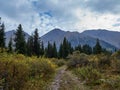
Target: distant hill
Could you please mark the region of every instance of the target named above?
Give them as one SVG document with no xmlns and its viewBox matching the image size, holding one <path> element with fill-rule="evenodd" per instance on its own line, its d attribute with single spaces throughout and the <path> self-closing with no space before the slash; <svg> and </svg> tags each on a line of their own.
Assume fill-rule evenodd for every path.
<svg viewBox="0 0 120 90">
<path fill-rule="evenodd" d="M 96 38 L 98 38 L 105 41 L 106 42 L 110 44 L 116 46 L 114 47 L 120 48 L 120 32 L 115 31 L 111 31 L 102 29 L 97 29 L 99 30 L 87 30 L 82 33 L 83 34 Z"/>
<path fill-rule="evenodd" d="M 104 30 L 88 30 L 81 33 L 75 32 L 64 31 L 60 29 L 56 29 L 58 28 L 54 29 L 49 32 L 41 37 L 41 39 L 44 43 L 45 47 L 47 46 L 49 40 L 50 43 L 56 42 L 57 47 L 58 49 L 60 45 L 64 38 L 65 36 L 70 43 L 71 41 L 71 45 L 74 47 L 80 44 L 82 45 L 87 44 L 89 44 L 92 48 L 96 43 L 96 39 L 99 38 L 100 40 L 100 44 L 101 44 L 103 48 L 107 48 L 109 50 L 114 50 L 116 48 L 120 48 L 120 40 L 119 35 L 120 37 L 120 32 L 116 32 Z M 6 46 L 7 46 L 9 41 L 11 37 L 13 38 L 15 37 L 14 32 L 15 34 L 15 30 L 12 30 L 5 33 L 6 42 Z M 25 35 L 26 41 L 30 35 L 28 33 L 25 32 L 24 31 Z"/>
<path fill-rule="evenodd" d="M 12 31 L 5 32 L 6 44 L 7 47 L 11 37 L 14 39 L 15 37 L 14 33 L 15 35 L 15 30 L 10 30 Z M 25 36 L 26 41 L 30 35 L 28 33 L 24 32 Z M 14 41 L 14 40 L 13 39 L 13 41 Z"/>
<path fill-rule="evenodd" d="M 64 37 L 65 32 L 59 29 L 55 29 L 51 31 L 41 37 L 42 41 L 43 41 L 45 46 L 47 46 L 48 42 L 48 41 L 52 43 L 55 41 L 57 45 L 58 48 L 59 46 L 62 41 Z"/>
<path fill-rule="evenodd" d="M 93 47 L 96 43 L 96 38 L 93 37 L 85 34 L 84 33 L 72 32 L 66 31 L 66 32 L 62 30 L 58 29 L 54 29 L 52 30 L 46 34 L 41 37 L 42 41 L 43 41 L 45 46 L 47 46 L 48 42 L 48 41 L 52 43 L 55 42 L 56 42 L 57 46 L 57 49 L 62 41 L 63 41 L 63 40 L 65 36 L 70 43 L 71 41 L 71 45 L 74 47 L 80 44 L 82 45 L 87 44 L 88 44 Z M 116 47 L 115 46 L 108 43 L 102 40 L 100 40 L 100 44 L 101 44 L 103 48 L 106 48 L 110 50 L 114 50 Z"/>
</svg>

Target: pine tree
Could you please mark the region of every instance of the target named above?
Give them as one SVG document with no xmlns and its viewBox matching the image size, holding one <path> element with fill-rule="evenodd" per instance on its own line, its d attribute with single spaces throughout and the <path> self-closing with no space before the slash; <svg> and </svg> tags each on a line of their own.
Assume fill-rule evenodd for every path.
<svg viewBox="0 0 120 90">
<path fill-rule="evenodd" d="M 70 50 L 69 46 L 69 42 L 67 41 L 66 37 L 64 37 L 63 44 L 63 58 L 66 58 L 70 52 L 69 50 Z"/>
<path fill-rule="evenodd" d="M 68 42 L 68 50 L 69 54 L 72 54 L 74 50 L 73 47 L 72 47 L 70 42 Z"/>
<path fill-rule="evenodd" d="M 44 49 L 44 45 L 42 41 L 40 51 L 40 55 L 43 56 L 45 52 Z"/>
<path fill-rule="evenodd" d="M 57 58 L 57 52 L 56 43 L 54 41 L 53 48 L 53 57 L 56 58 Z"/>
<path fill-rule="evenodd" d="M 64 36 L 64 39 L 62 43 L 60 44 L 59 51 L 59 58 L 65 58 L 74 51 L 73 50 L 73 49 L 70 42 L 68 42 L 68 41 Z"/>
<path fill-rule="evenodd" d="M 80 44 L 79 45 L 75 47 L 75 51 L 78 51 L 82 52 L 82 48 Z"/>
<path fill-rule="evenodd" d="M 93 53 L 96 54 L 100 54 L 102 52 L 102 48 L 99 42 L 99 39 L 97 39 L 96 44 L 93 48 Z"/>
<path fill-rule="evenodd" d="M 34 41 L 34 53 L 38 58 L 40 55 L 40 40 L 38 32 L 38 29 L 35 29 L 34 36 L 33 35 Z"/>
<path fill-rule="evenodd" d="M 59 58 L 63 58 L 63 44 L 61 42 L 59 49 Z"/>
<path fill-rule="evenodd" d="M 52 43 L 51 45 L 49 41 L 48 44 L 48 45 L 46 49 L 46 57 L 51 58 L 53 57 L 53 50 Z"/>
<path fill-rule="evenodd" d="M 34 51 L 33 52 L 34 47 L 33 40 L 33 36 L 31 36 L 28 38 L 27 45 L 27 54 L 28 56 L 32 56 Z"/>
<path fill-rule="evenodd" d="M 2 50 L 3 53 L 3 48 L 5 48 L 5 27 L 4 23 L 1 22 L 1 17 L 0 20 L 0 47 Z"/>
<path fill-rule="evenodd" d="M 83 53 L 88 54 L 88 55 L 92 54 L 92 49 L 89 45 L 85 44 L 86 45 L 83 45 L 82 49 Z"/>
<path fill-rule="evenodd" d="M 9 42 L 8 45 L 8 53 L 12 53 L 13 52 L 13 48 L 12 37 L 11 37 Z"/>
<path fill-rule="evenodd" d="M 22 26 L 20 23 L 15 34 L 15 40 L 14 38 L 15 44 L 15 51 L 18 53 L 22 54 L 26 54 L 26 44 L 25 37 Z"/>
</svg>

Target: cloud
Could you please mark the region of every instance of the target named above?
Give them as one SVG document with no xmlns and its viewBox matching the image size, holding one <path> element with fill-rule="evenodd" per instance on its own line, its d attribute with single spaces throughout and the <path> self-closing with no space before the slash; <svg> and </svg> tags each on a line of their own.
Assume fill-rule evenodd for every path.
<svg viewBox="0 0 120 90">
<path fill-rule="evenodd" d="M 120 22 L 120 18 L 119 19 L 118 17 L 117 22 Z"/>
<path fill-rule="evenodd" d="M 117 23 L 112 26 L 116 27 L 120 27 L 120 23 Z"/>
<path fill-rule="evenodd" d="M 19 17 L 20 19 L 20 17 L 22 18 L 26 15 L 31 14 L 35 11 L 31 11 L 33 10 L 30 4 L 27 0 L 16 0 L 18 1 L 14 0 L 10 0 L 12 1 L 6 0 L 0 0 L 0 5 L 1 3 L 0 8 L 0 13 L 1 13 L 7 16 L 7 17 L 11 17 L 10 18 L 18 20 Z"/>
<path fill-rule="evenodd" d="M 41 33 L 42 36 L 43 32 L 46 33 L 44 32 L 49 26 L 51 27 L 50 25 L 48 25 L 49 22 L 50 16 L 50 14 L 46 12 L 47 13 L 44 13 L 41 15 L 35 10 L 32 4 L 29 0 L 10 0 L 12 1 L 6 0 L 0 0 L 0 14 L 2 18 L 2 19 L 4 22 L 6 27 L 6 31 L 16 29 L 19 23 L 20 25 L 20 22 L 23 26 L 23 29 L 30 34 L 34 31 L 35 28 L 38 28 L 40 33 Z M 48 26 L 47 27 L 46 26 L 47 24 Z"/>
<path fill-rule="evenodd" d="M 76 30 L 80 32 L 87 29 L 93 29 L 102 28 L 106 29 L 119 30 L 119 29 L 115 24 L 119 23 L 120 19 L 119 14 L 120 16 L 120 11 L 119 13 L 120 7 L 120 0 L 0 0 L 0 14 L 2 18 L 5 22 L 6 28 L 8 30 L 16 29 L 19 23 L 20 25 L 20 22 L 23 26 L 24 30 L 30 34 L 34 31 L 35 28 L 38 28 L 39 30 L 40 35 L 42 35 L 54 28 L 60 28 L 64 30 L 76 31 Z"/>
<path fill-rule="evenodd" d="M 119 0 L 86 0 L 74 0 L 76 1 L 70 0 L 37 0 L 32 2 L 34 7 L 36 8 L 37 12 L 43 12 L 41 13 L 47 12 L 58 21 L 53 24 L 63 29 L 75 31 L 74 30 L 80 31 L 80 32 L 86 29 L 95 29 L 99 28 L 120 30 L 112 25 L 115 24 L 117 19 L 119 18 L 120 2 Z"/>
<path fill-rule="evenodd" d="M 103 13 L 109 13 L 116 14 L 120 14 L 120 10 L 119 12 L 120 8 L 120 0 L 88 0 L 86 3 L 86 7 L 96 12 Z"/>
<path fill-rule="evenodd" d="M 69 20 L 70 18 L 74 19 L 77 17 L 74 17 L 74 13 L 72 13 L 74 10 L 76 6 L 74 4 L 72 0 L 40 0 L 36 1 L 33 1 L 32 3 L 36 9 L 36 11 L 42 13 L 49 12 L 49 14 L 53 16 L 55 18 L 59 20 L 59 19 L 62 20 Z"/>
</svg>

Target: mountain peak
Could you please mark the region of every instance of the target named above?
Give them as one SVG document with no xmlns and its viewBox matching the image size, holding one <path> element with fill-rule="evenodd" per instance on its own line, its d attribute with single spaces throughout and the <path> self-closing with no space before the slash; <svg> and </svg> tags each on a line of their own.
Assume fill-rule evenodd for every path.
<svg viewBox="0 0 120 90">
<path fill-rule="evenodd" d="M 85 34 L 77 32 L 64 31 L 60 29 L 56 28 L 52 30 L 43 36 L 42 35 L 41 39 L 44 43 L 45 47 L 47 46 L 49 40 L 50 43 L 56 42 L 57 45 L 56 45 L 58 49 L 59 47 L 62 42 L 64 38 L 65 36 L 69 42 L 70 42 L 73 47 L 78 46 L 76 45 L 82 44 L 80 45 L 89 44 L 92 48 L 94 46 L 96 42 L 96 38 L 94 38 L 91 36 L 89 36 Z M 106 48 L 112 50 L 115 48 L 116 48 L 116 47 L 102 40 L 100 40 L 101 44 L 103 47 L 104 48 Z"/>
<path fill-rule="evenodd" d="M 105 32 L 103 33 L 107 32 L 108 34 L 108 32 L 115 33 L 120 33 L 119 31 L 116 31 L 104 29 L 89 29 L 91 30 L 86 30 L 81 33 L 92 32 L 90 33 L 94 32 L 94 33 L 98 32 L 96 33 L 101 32 Z"/>
<path fill-rule="evenodd" d="M 64 32 L 64 31 L 58 28 L 54 28 L 56 29 L 51 30 L 51 32 Z"/>
</svg>

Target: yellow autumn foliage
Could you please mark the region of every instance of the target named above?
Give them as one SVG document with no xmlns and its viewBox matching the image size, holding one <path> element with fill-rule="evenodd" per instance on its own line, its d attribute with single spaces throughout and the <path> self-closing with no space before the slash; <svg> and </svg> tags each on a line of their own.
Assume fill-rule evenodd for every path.
<svg viewBox="0 0 120 90">
<path fill-rule="evenodd" d="M 20 90 L 25 88 L 29 86 L 26 85 L 33 85 L 31 89 L 30 90 L 35 87 L 33 83 L 37 83 L 37 79 L 39 83 L 46 82 L 50 80 L 54 74 L 55 72 L 56 65 L 49 60 L 51 59 L 43 58 L 31 57 L 27 57 L 21 54 L 12 54 L 0 53 L 0 89 L 11 90 Z M 41 87 L 44 87 L 42 86 L 46 84 L 44 84 L 43 83 Z M 34 81 L 36 82 L 33 82 Z"/>
</svg>

